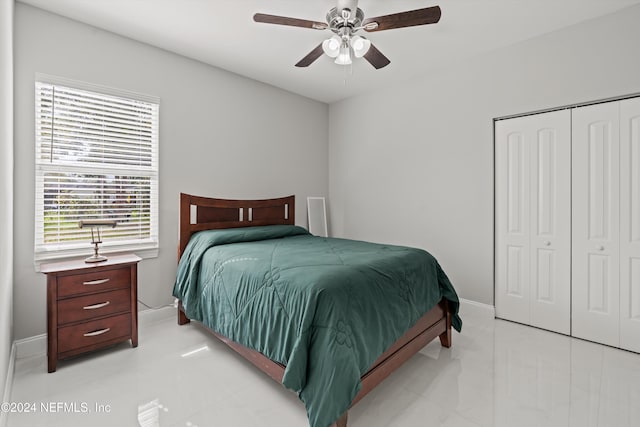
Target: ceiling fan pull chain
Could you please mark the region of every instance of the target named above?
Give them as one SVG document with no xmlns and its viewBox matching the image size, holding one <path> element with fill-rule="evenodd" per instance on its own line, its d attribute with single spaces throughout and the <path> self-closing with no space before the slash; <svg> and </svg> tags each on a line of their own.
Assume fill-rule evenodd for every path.
<svg viewBox="0 0 640 427">
<path fill-rule="evenodd" d="M 349 64 L 347 67 L 347 65 L 343 66 L 343 83 L 346 88 L 347 85 L 349 76 L 353 74 L 353 64 Z M 348 67 L 348 71 L 347 69 Z"/>
<path fill-rule="evenodd" d="M 343 66 L 343 84 L 346 88 L 347 84 L 347 73 L 346 66 Z"/>
</svg>

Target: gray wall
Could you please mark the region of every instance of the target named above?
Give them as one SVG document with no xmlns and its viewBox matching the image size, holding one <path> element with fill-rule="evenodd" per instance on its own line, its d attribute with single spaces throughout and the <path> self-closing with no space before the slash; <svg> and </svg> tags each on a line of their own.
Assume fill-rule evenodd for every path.
<svg viewBox="0 0 640 427">
<path fill-rule="evenodd" d="M 4 392 L 12 339 L 12 325 L 13 275 L 12 271 L 13 255 L 13 48 L 14 0 L 0 0 L 0 170 L 0 393 Z M 2 421 L 4 415 L 0 414 L 0 426 Z M 4 397 L 0 395 L 0 401 Z"/>
<path fill-rule="evenodd" d="M 451 66 L 414 80 L 400 83 L 390 88 L 350 99 L 330 105 L 329 158 L 330 217 L 333 235 L 414 245 L 427 249 L 436 256 L 456 286 L 461 297 L 493 305 L 493 118 L 563 105 L 640 92 L 640 56 L 637 51 L 640 38 L 640 5 L 623 11 L 540 37 Z M 353 118 L 356 113 L 359 118 L 355 127 Z"/>
<path fill-rule="evenodd" d="M 157 96 L 161 97 L 160 118 L 160 249 L 159 258 L 143 260 L 139 268 L 139 298 L 148 305 L 157 306 L 171 302 L 171 293 L 176 269 L 178 205 L 178 192 L 220 197 L 259 198 L 293 194 L 297 195 L 296 218 L 298 224 L 306 225 L 306 196 L 328 194 L 328 106 L 104 31 L 21 4 L 17 4 L 15 22 L 15 212 L 15 249 L 14 258 L 15 291 L 14 322 L 16 339 L 45 333 L 45 278 L 34 270 L 33 256 L 34 198 L 34 74 L 38 72 Z"/>
</svg>

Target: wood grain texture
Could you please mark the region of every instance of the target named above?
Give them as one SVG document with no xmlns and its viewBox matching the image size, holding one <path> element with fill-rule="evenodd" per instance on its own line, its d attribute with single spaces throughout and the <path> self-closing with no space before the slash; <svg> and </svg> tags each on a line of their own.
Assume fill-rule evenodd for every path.
<svg viewBox="0 0 640 427">
<path fill-rule="evenodd" d="M 373 29 L 364 29 L 369 32 L 373 32 L 421 25 L 432 24 L 439 22 L 441 15 L 441 10 L 439 6 L 425 8 L 392 14 L 365 19 L 362 25 L 365 26 L 369 23 L 375 22 L 379 25 Z"/>
<path fill-rule="evenodd" d="M 62 324 L 90 319 L 99 316 L 107 316 L 124 312 L 130 312 L 131 306 L 130 290 L 126 288 L 115 290 L 60 300 L 57 305 L 58 315 L 58 322 Z"/>
<path fill-rule="evenodd" d="M 95 350 L 130 339 L 133 348 L 138 345 L 137 280 L 137 264 L 141 259 L 135 255 L 112 256 L 107 262 L 88 264 L 82 260 L 68 261 L 41 265 L 41 271 L 47 275 L 47 368 L 50 373 L 56 371 L 58 360 Z"/>
<path fill-rule="evenodd" d="M 58 351 L 57 338 L 57 327 L 58 323 L 57 316 L 57 277 L 53 274 L 48 274 L 47 277 L 47 356 L 48 374 L 57 370 L 57 355 Z M 52 339 L 52 337 L 56 337 L 56 339 Z"/>
<path fill-rule="evenodd" d="M 271 199 L 247 200 L 209 198 L 180 193 L 179 239 L 178 256 L 179 260 L 192 234 L 198 231 L 214 229 L 220 229 L 267 225 L 295 225 L 295 195 Z M 191 223 L 191 206 L 195 206 L 197 211 L 195 223 Z M 254 212 L 253 219 L 249 220 L 249 208 Z M 236 211 L 239 215 L 229 215 L 230 209 Z M 240 221 L 240 208 L 243 212 L 243 219 Z M 220 216 L 215 215 L 220 211 Z"/>
<path fill-rule="evenodd" d="M 58 352 L 59 358 L 67 357 L 73 354 L 77 354 L 103 347 L 106 342 L 114 342 L 126 340 L 130 338 L 131 330 L 131 318 L 130 313 L 125 313 L 120 315 L 103 318 L 87 322 L 60 327 L 58 329 Z"/>
<path fill-rule="evenodd" d="M 131 327 L 130 336 L 133 349 L 138 346 L 138 311 L 137 306 L 138 302 L 137 297 L 137 263 L 135 264 L 130 264 L 129 268 L 130 274 L 130 303 L 131 323 Z"/>
<path fill-rule="evenodd" d="M 275 24 L 279 25 L 292 26 L 306 28 L 321 30 L 328 28 L 328 24 L 323 22 L 307 20 L 303 19 L 280 16 L 260 13 L 255 13 L 253 19 L 254 21 L 260 23 Z"/>
<path fill-rule="evenodd" d="M 444 300 L 440 304 L 444 306 L 446 315 L 446 327 L 445 331 L 441 334 L 439 336 L 440 341 L 442 346 L 446 348 L 450 348 L 452 344 L 452 316 L 450 311 L 448 308 L 448 301 Z"/>
<path fill-rule="evenodd" d="M 124 269 L 118 266 L 106 266 L 99 269 L 87 271 L 81 274 L 73 273 L 73 271 L 61 272 L 58 275 L 58 286 L 57 293 L 59 298 L 83 294 L 99 292 L 124 288 L 128 288 L 130 283 L 130 273 L 128 269 Z"/>
<path fill-rule="evenodd" d="M 367 52 L 363 57 L 376 69 L 380 69 L 390 64 L 391 61 L 383 54 L 372 44 Z"/>
</svg>

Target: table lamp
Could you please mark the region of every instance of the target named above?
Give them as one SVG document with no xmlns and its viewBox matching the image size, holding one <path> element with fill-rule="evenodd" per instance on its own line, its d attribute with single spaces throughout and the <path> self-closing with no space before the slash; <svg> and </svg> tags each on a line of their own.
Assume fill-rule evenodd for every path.
<svg viewBox="0 0 640 427">
<path fill-rule="evenodd" d="M 87 227 L 91 227 L 91 243 L 94 244 L 94 254 L 91 256 L 85 259 L 85 263 L 92 263 L 104 261 L 108 259 L 106 256 L 99 254 L 99 244 L 103 242 L 101 241 L 100 228 L 103 227 L 108 227 L 115 228 L 118 222 L 114 220 L 107 220 L 97 219 L 95 220 L 83 220 L 79 221 L 78 225 L 80 229 Z"/>
</svg>

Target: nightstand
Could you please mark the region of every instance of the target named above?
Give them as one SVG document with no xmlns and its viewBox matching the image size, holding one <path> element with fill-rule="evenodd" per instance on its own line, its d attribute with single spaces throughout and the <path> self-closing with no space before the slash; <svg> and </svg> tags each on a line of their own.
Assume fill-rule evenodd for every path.
<svg viewBox="0 0 640 427">
<path fill-rule="evenodd" d="M 82 260 L 60 262 L 41 265 L 41 272 L 47 275 L 47 341 L 48 373 L 55 372 L 58 359 L 63 359 L 99 349 L 122 341 L 131 340 L 132 347 L 138 346 L 137 306 L 137 265 L 141 258 L 132 254 L 110 256 L 107 261 L 96 263 L 86 263 Z"/>
</svg>

